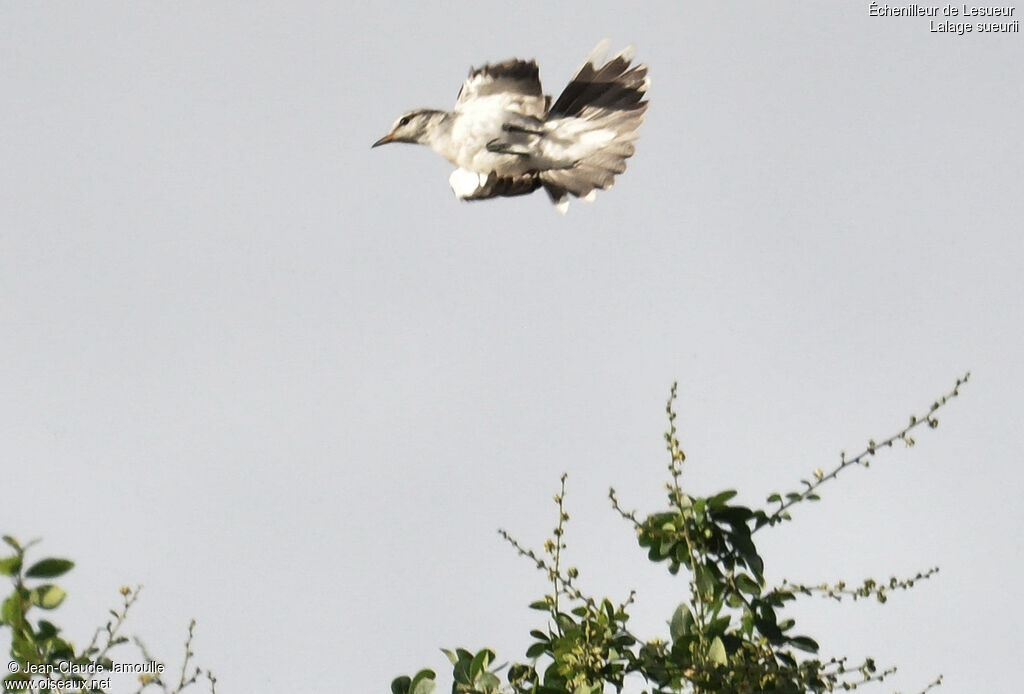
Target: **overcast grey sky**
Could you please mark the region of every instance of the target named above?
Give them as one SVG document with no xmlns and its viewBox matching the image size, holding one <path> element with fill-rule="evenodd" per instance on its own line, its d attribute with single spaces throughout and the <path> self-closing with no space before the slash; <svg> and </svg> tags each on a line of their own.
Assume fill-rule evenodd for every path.
<svg viewBox="0 0 1024 694">
<path fill-rule="evenodd" d="M 539 547 L 555 520 L 551 499 L 562 471 L 569 472 L 569 552 L 585 588 L 620 600 L 637 587 L 636 630 L 654 637 L 687 588 L 646 563 L 630 531 L 607 507 L 607 486 L 644 512 L 662 508 L 664 402 L 675 379 L 689 485 L 696 495 L 733 487 L 751 504 L 899 427 L 970 368 L 973 380 L 913 450 L 896 450 L 824 489 L 824 501 L 762 540 L 770 578 L 812 581 L 905 575 L 939 564 L 942 573 L 885 606 L 809 603 L 797 614 L 800 631 L 818 636 L 825 655 L 873 656 L 902 670 L 882 691 L 917 691 L 942 672 L 949 692 L 1013 691 L 1020 635 L 1019 556 L 1024 328 L 1022 36 L 934 33 L 927 18 L 870 18 L 868 3 L 376 3 L 192 2 L 0 3 L 0 451 L 5 471 L 1 531 L 45 540 L 42 552 L 76 559 L 59 621 L 84 643 L 127 583 L 147 586 L 131 623 L 159 656 L 175 663 L 189 617 L 199 620 L 195 650 L 226 692 L 329 690 L 385 692 L 393 676 L 447 663 L 437 647 L 495 647 L 502 659 L 521 658 L 538 615 L 525 607 L 547 589 L 542 576 L 497 538 L 498 526 Z M 611 190 L 559 217 L 543 195 L 470 204 L 455 201 L 448 187 L 449 165 L 424 147 L 368 147 L 409 107 L 450 107 L 469 66 L 510 57 L 538 58 L 546 90 L 557 94 L 595 42 L 633 43 L 651 71 L 650 108 L 628 171 Z"/>
</svg>

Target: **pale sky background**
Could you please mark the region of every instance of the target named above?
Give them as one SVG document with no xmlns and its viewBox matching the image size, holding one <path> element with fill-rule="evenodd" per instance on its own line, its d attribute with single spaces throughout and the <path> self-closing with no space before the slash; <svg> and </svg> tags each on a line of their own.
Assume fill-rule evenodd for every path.
<svg viewBox="0 0 1024 694">
<path fill-rule="evenodd" d="M 609 484 L 627 505 L 649 513 L 664 507 L 664 402 L 675 379 L 689 488 L 697 495 L 735 487 L 750 505 L 898 428 L 971 369 L 973 379 L 913 450 L 897 449 L 825 488 L 821 504 L 799 509 L 794 523 L 759 536 L 770 579 L 857 581 L 941 566 L 941 574 L 885 606 L 808 601 L 796 614 L 798 631 L 818 637 L 823 653 L 900 665 L 898 677 L 870 691 L 914 693 L 943 672 L 946 692 L 998 692 L 1019 689 L 1021 492 L 1024 214 L 1022 35 L 932 34 L 926 18 L 870 18 L 867 3 L 379 3 L 191 2 L 0 3 L 0 449 L 4 468 L 0 531 L 45 541 L 39 553 L 76 559 L 58 620 L 81 645 L 117 602 L 121 584 L 146 585 L 130 624 L 167 663 L 177 664 L 189 617 L 196 617 L 198 662 L 216 671 L 221 693 L 289 690 L 385 693 L 393 676 L 437 668 L 440 692 L 451 684 L 440 647 L 496 648 L 500 659 L 520 659 L 541 616 L 525 607 L 548 589 L 543 576 L 498 538 L 498 526 L 539 548 L 556 519 L 551 499 L 563 471 L 569 472 L 569 561 L 580 567 L 583 588 L 620 600 L 637 587 L 634 630 L 655 637 L 688 589 L 637 550 L 632 532 L 607 506 Z M 426 148 L 369 146 L 412 106 L 450 108 L 469 66 L 515 56 L 538 59 L 546 90 L 557 95 L 595 43 L 632 44 L 651 71 L 650 109 L 628 171 L 611 190 L 559 217 L 543 195 L 470 204 L 454 200 L 447 184 L 451 166 Z"/>
</svg>

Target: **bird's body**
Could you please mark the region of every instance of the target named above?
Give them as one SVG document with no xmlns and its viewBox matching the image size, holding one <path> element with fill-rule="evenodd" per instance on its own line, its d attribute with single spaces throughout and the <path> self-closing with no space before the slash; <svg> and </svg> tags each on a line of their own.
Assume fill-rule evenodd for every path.
<svg viewBox="0 0 1024 694">
<path fill-rule="evenodd" d="M 646 65 L 631 66 L 631 56 L 624 51 L 602 64 L 595 63 L 598 47 L 555 102 L 542 93 L 536 62 L 513 59 L 471 70 L 451 112 L 421 108 L 404 114 L 375 146 L 395 141 L 426 144 L 458 167 L 449 180 L 454 192 L 460 199 L 471 200 L 527 194 L 543 186 L 560 211 L 567 210 L 569 195 L 591 200 L 594 190 L 611 187 L 615 176 L 625 170 L 625 160 L 634 153 L 633 142 L 647 106 L 644 98 L 648 84 Z"/>
</svg>

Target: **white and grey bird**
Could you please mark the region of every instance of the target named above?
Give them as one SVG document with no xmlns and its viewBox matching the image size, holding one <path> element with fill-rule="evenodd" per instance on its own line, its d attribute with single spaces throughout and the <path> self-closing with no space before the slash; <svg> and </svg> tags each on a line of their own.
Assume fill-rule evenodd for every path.
<svg viewBox="0 0 1024 694">
<path fill-rule="evenodd" d="M 471 70 L 460 91 L 453 112 L 419 108 L 403 114 L 373 147 L 393 142 L 426 144 L 458 167 L 449 178 L 452 189 L 460 200 L 475 200 L 527 194 L 543 186 L 560 213 L 568 211 L 569 195 L 590 201 L 597 189 L 608 189 L 626 168 L 626 161 L 634 152 L 634 142 L 648 104 L 644 99 L 649 83 L 646 64 L 632 65 L 632 49 L 625 50 L 605 61 L 607 42 L 602 42 L 591 54 L 555 102 L 541 90 L 537 62 L 512 59 Z"/>
</svg>

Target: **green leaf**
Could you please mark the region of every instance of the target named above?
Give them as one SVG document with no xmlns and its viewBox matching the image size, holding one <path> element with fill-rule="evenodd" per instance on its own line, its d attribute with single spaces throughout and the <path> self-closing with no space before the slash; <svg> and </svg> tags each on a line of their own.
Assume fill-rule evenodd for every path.
<svg viewBox="0 0 1024 694">
<path fill-rule="evenodd" d="M 22 563 L 21 557 L 17 555 L 14 555 L 0 559 L 0 575 L 8 576 L 12 576 L 17 574 L 21 567 Z"/>
<path fill-rule="evenodd" d="M 20 601 L 16 592 L 7 598 L 0 606 L 0 621 L 4 624 L 11 625 L 20 620 Z"/>
<path fill-rule="evenodd" d="M 715 587 L 715 583 L 714 576 L 711 571 L 712 564 L 704 564 L 693 567 L 695 584 L 701 594 L 705 594 L 712 593 Z"/>
<path fill-rule="evenodd" d="M 50 638 L 56 636 L 60 629 L 50 622 L 46 620 L 39 620 L 37 634 L 39 638 L 44 639 Z"/>
<path fill-rule="evenodd" d="M 761 634 L 768 638 L 770 642 L 776 643 L 784 637 L 779 626 L 776 622 L 776 615 L 774 609 L 766 603 L 761 602 L 758 607 L 758 613 L 755 622 L 756 627 Z"/>
<path fill-rule="evenodd" d="M 469 670 L 470 680 L 474 682 L 477 680 L 481 673 L 485 671 L 488 664 L 494 656 L 492 652 L 486 649 L 482 649 L 474 657 L 471 662 Z"/>
<path fill-rule="evenodd" d="M 507 676 L 509 682 L 512 683 L 532 677 L 534 674 L 533 668 L 527 665 L 516 663 L 511 666 L 508 671 Z"/>
<path fill-rule="evenodd" d="M 549 644 L 545 642 L 541 643 L 539 642 L 531 645 L 526 652 L 526 657 L 532 659 L 537 658 L 548 650 Z"/>
<path fill-rule="evenodd" d="M 392 694 L 408 694 L 410 688 L 411 680 L 408 676 L 403 675 L 394 679 L 391 684 L 391 688 Z"/>
<path fill-rule="evenodd" d="M 688 565 L 689 563 L 689 554 L 687 546 L 683 543 L 679 543 L 676 547 L 674 554 L 674 558 L 675 562 Z"/>
<path fill-rule="evenodd" d="M 66 592 L 57 586 L 50 584 L 46 584 L 32 589 L 29 594 L 29 599 L 32 604 L 44 609 L 54 609 L 62 603 L 66 596 Z"/>
<path fill-rule="evenodd" d="M 709 659 L 716 664 L 724 666 L 728 664 L 727 656 L 723 642 L 720 637 L 715 637 L 711 643 L 708 653 Z"/>
<path fill-rule="evenodd" d="M 471 660 L 461 659 L 453 666 L 453 678 L 458 685 L 471 686 L 473 682 L 469 675 L 469 667 Z"/>
<path fill-rule="evenodd" d="M 26 683 L 32 680 L 32 675 L 24 672 L 15 673 L 9 674 L 3 678 L 3 683 L 8 686 L 2 691 L 30 691 L 28 686 L 20 685 L 22 686 L 15 685 L 12 683 Z"/>
<path fill-rule="evenodd" d="M 684 603 L 679 605 L 673 614 L 670 624 L 670 634 L 673 641 L 677 641 L 690 633 L 693 623 L 693 616 L 687 604 Z"/>
<path fill-rule="evenodd" d="M 809 653 L 817 653 L 819 649 L 817 642 L 810 638 L 805 636 L 800 636 L 789 639 L 789 643 L 794 647 Z"/>
<path fill-rule="evenodd" d="M 455 653 L 450 650 L 442 648 L 441 651 L 446 655 L 453 665 L 457 664 L 458 658 Z"/>
<path fill-rule="evenodd" d="M 530 609 L 542 611 L 550 611 L 550 606 L 547 601 L 541 600 L 530 603 L 529 608 Z"/>
<path fill-rule="evenodd" d="M 20 636 L 12 636 L 11 654 L 15 659 L 24 662 L 37 662 L 39 657 L 36 646 L 32 641 Z"/>
<path fill-rule="evenodd" d="M 16 551 L 21 552 L 23 551 L 20 545 L 15 539 L 8 535 L 3 535 L 2 540 Z"/>
<path fill-rule="evenodd" d="M 416 674 L 411 681 L 408 694 L 430 694 L 436 686 L 436 675 L 433 670 L 423 669 Z"/>
<path fill-rule="evenodd" d="M 500 681 L 498 677 L 492 673 L 486 671 L 482 673 L 477 681 L 477 689 L 487 692 L 494 692 L 498 690 L 500 686 Z"/>
<path fill-rule="evenodd" d="M 669 556 L 672 549 L 676 544 L 675 540 L 670 537 L 664 537 L 658 549 L 659 555 L 658 557 L 659 561 Z"/>
<path fill-rule="evenodd" d="M 772 493 L 767 499 L 767 503 L 776 503 L 781 502 L 781 495 L 778 493 Z"/>
<path fill-rule="evenodd" d="M 570 616 L 564 613 L 559 612 L 556 616 L 556 621 L 559 628 L 563 631 L 571 631 L 576 625 L 575 620 Z"/>
<path fill-rule="evenodd" d="M 763 579 L 763 561 L 758 554 L 755 546 L 748 532 L 744 528 L 744 532 L 738 532 L 731 535 L 732 542 L 736 550 L 742 558 L 744 563 L 751 569 L 758 580 Z"/>
<path fill-rule="evenodd" d="M 756 596 L 760 595 L 761 590 L 761 586 L 748 575 L 744 573 L 741 573 L 736 576 L 735 580 L 737 588 L 742 592 L 751 595 Z"/>
<path fill-rule="evenodd" d="M 63 575 L 74 567 L 74 562 L 65 559 L 53 558 L 45 558 L 36 563 L 28 569 L 25 575 L 30 578 L 54 578 Z"/>
<path fill-rule="evenodd" d="M 749 638 L 752 635 L 754 626 L 754 615 L 748 611 L 744 611 L 741 621 L 741 632 Z"/>
<path fill-rule="evenodd" d="M 720 636 L 724 634 L 731 621 L 731 617 L 727 614 L 727 615 L 713 619 L 707 626 L 705 633 L 708 635 Z"/>
<path fill-rule="evenodd" d="M 746 528 L 747 522 L 755 513 L 745 506 L 723 506 L 716 514 L 716 518 L 723 520 L 738 528 Z"/>
<path fill-rule="evenodd" d="M 726 505 L 725 503 L 737 495 L 737 491 L 733 490 L 726 490 L 715 495 L 708 500 L 708 506 L 713 510 L 718 510 Z"/>
<path fill-rule="evenodd" d="M 74 657 L 74 651 L 70 644 L 58 637 L 53 637 L 45 640 L 40 639 L 45 645 L 47 651 L 48 651 L 52 660 L 72 660 Z"/>
</svg>

